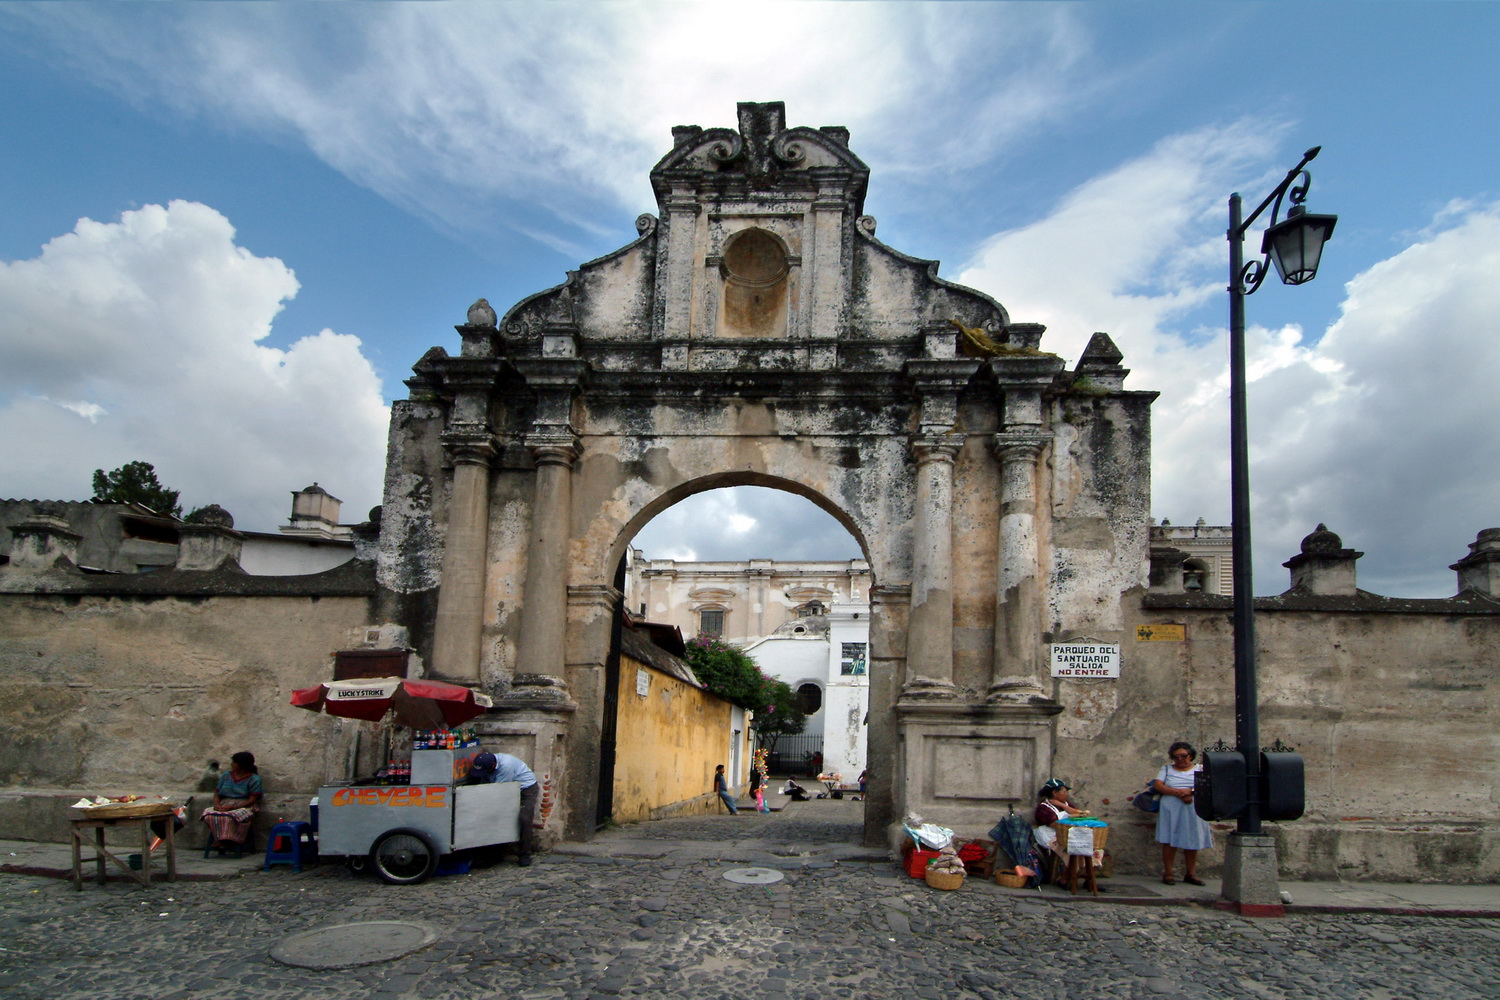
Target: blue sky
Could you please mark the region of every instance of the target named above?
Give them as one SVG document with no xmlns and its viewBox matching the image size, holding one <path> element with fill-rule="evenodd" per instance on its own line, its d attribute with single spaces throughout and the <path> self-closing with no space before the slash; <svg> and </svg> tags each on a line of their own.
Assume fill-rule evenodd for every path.
<svg viewBox="0 0 1500 1000">
<path fill-rule="evenodd" d="M 379 501 L 385 411 L 412 363 L 431 345 L 457 346 L 452 326 L 479 295 L 503 308 L 633 237 L 635 215 L 654 209 L 646 177 L 677 124 L 732 125 L 736 100 L 785 100 L 793 124 L 850 126 L 852 147 L 873 169 L 868 203 L 884 241 L 996 296 L 1017 320 L 1047 323 L 1046 347 L 1074 359 L 1093 330 L 1108 330 L 1125 352 L 1131 387 L 1157 389 L 1154 510 L 1177 523 L 1228 520 L 1224 380 L 1224 199 L 1237 188 L 1254 204 L 1310 145 L 1320 144 L 1309 207 L 1341 216 L 1318 280 L 1296 289 L 1269 284 L 1249 300 L 1257 591 L 1284 589 L 1283 562 L 1319 520 L 1363 552 L 1361 585 L 1392 596 L 1451 594 L 1453 563 L 1479 529 L 1497 525 L 1496 271 L 1500 266 L 1500 193 L 1495 175 L 1500 7 L 1485 3 L 691 4 L 0 4 L 0 195 L 0 494 L 83 498 L 92 469 L 144 457 L 193 505 L 221 502 L 248 528 L 269 529 L 288 513 L 287 493 L 315 479 L 345 500 L 350 518 Z M 697 514 L 676 507 L 647 529 L 643 544 L 658 556 L 850 556 L 839 528 L 748 491 L 703 495 Z M 707 522 L 729 527 L 726 539 L 696 533 Z"/>
</svg>

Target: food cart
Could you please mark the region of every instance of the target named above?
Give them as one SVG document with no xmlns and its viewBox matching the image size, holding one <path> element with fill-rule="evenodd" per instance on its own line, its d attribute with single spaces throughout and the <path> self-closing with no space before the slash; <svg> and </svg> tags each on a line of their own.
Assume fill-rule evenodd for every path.
<svg viewBox="0 0 1500 1000">
<path fill-rule="evenodd" d="M 467 784 L 472 758 L 484 750 L 479 746 L 454 749 L 421 749 L 412 751 L 410 784 L 332 783 L 319 788 L 319 856 L 345 856 L 355 871 L 370 867 L 383 880 L 394 885 L 422 882 L 436 870 L 440 856 L 467 849 L 514 842 L 518 829 L 520 788 L 517 782 Z"/>
<path fill-rule="evenodd" d="M 320 856 L 344 856 L 354 871 L 371 867 L 386 883 L 411 884 L 423 881 L 435 872 L 439 857 L 463 850 L 514 842 L 519 832 L 520 786 L 516 782 L 469 783 L 471 763 L 485 749 L 475 741 L 455 740 L 448 728 L 478 716 L 493 705 L 489 697 L 462 686 L 427 680 L 392 677 L 328 682 L 292 693 L 291 705 L 340 717 L 379 721 L 392 711 L 398 721 L 415 729 L 440 729 L 449 739 L 446 746 L 413 746 L 409 772 L 362 781 L 323 784 L 319 789 L 317 823 Z"/>
</svg>

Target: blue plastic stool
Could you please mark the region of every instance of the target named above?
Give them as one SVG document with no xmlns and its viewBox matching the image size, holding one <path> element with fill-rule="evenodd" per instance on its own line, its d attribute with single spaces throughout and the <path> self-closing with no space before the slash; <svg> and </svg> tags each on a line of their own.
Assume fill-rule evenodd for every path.
<svg viewBox="0 0 1500 1000">
<path fill-rule="evenodd" d="M 267 847 L 263 871 L 268 871 L 273 864 L 292 864 L 294 872 L 301 872 L 304 861 L 316 856 L 316 847 L 311 826 L 308 822 L 297 821 L 277 823 L 267 837 Z"/>
</svg>

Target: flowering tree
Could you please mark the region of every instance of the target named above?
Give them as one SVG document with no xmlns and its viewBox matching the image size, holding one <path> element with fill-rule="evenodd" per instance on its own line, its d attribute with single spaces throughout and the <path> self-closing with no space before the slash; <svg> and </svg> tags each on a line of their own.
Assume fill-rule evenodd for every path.
<svg viewBox="0 0 1500 1000">
<path fill-rule="evenodd" d="M 699 678 L 711 692 L 754 713 L 752 728 L 761 747 L 771 749 L 780 735 L 801 733 L 805 727 L 806 719 L 794 693 L 785 682 L 767 676 L 758 666 L 752 657 L 741 649 L 716 637 L 700 635 L 686 643 L 686 658 Z"/>
</svg>

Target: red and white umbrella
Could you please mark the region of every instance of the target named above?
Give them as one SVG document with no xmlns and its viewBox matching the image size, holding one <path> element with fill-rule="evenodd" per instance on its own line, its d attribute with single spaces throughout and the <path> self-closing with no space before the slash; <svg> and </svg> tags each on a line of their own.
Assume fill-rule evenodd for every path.
<svg viewBox="0 0 1500 1000">
<path fill-rule="evenodd" d="M 489 697 L 462 686 L 436 681 L 389 677 L 327 682 L 293 692 L 290 703 L 294 706 L 341 717 L 378 721 L 394 709 L 398 723 L 419 729 L 447 728 L 464 723 L 484 713 L 493 703 Z"/>
</svg>

